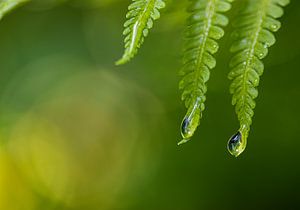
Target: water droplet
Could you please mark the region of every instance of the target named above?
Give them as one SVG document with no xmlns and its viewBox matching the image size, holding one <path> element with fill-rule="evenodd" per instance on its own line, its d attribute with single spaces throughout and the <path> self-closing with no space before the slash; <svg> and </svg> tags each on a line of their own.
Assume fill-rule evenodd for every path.
<svg viewBox="0 0 300 210">
<path fill-rule="evenodd" d="M 273 24 L 270 26 L 272 31 L 274 31 L 278 30 L 279 26 L 279 24 Z"/>
<path fill-rule="evenodd" d="M 201 115 L 200 104 L 200 99 L 198 98 L 195 102 L 193 106 L 189 108 L 188 112 L 187 113 L 182 122 L 181 127 L 181 134 L 183 138 L 184 139 L 177 144 L 181 144 L 187 142 L 193 135 L 196 130 L 197 126 L 198 127 Z"/>
<path fill-rule="evenodd" d="M 262 52 L 258 54 L 258 56 L 261 60 L 264 56 L 264 52 L 263 54 Z"/>
<path fill-rule="evenodd" d="M 228 151 L 234 156 L 236 157 L 240 155 L 244 150 L 246 146 L 246 139 L 243 139 L 243 136 L 241 132 L 239 131 L 229 139 L 227 147 Z"/>
<path fill-rule="evenodd" d="M 255 79 L 253 83 L 255 85 L 253 86 L 258 86 L 259 84 L 259 79 Z"/>
<path fill-rule="evenodd" d="M 217 51 L 219 47 L 217 44 L 213 44 L 212 47 L 214 51 Z"/>
<path fill-rule="evenodd" d="M 190 120 L 189 117 L 187 117 L 183 119 L 181 126 L 181 133 L 184 138 L 186 138 L 186 137 L 190 132 L 189 128 L 190 124 Z"/>
</svg>

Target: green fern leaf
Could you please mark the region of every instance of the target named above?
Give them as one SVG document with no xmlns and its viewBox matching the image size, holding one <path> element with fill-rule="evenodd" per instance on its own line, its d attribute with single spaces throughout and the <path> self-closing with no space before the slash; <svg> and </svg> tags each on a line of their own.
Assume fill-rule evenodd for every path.
<svg viewBox="0 0 300 210">
<path fill-rule="evenodd" d="M 6 14 L 21 4 L 26 2 L 30 0 L 0 0 L 0 19 L 2 19 L 5 14 Z"/>
<path fill-rule="evenodd" d="M 238 17 L 237 21 L 233 23 L 235 29 L 232 35 L 234 40 L 230 51 L 235 54 L 230 63 L 231 70 L 228 77 L 232 82 L 230 88 L 230 93 L 233 94 L 232 103 L 235 107 L 236 114 L 240 123 L 240 130 L 229 141 L 227 146 L 230 153 L 236 157 L 242 153 L 246 146 L 248 136 L 252 122 L 252 118 L 254 114 L 255 102 L 254 100 L 258 95 L 257 87 L 259 83 L 260 76 L 263 74 L 264 66 L 261 60 L 267 55 L 269 47 L 275 43 L 275 38 L 272 32 L 276 32 L 280 28 L 281 24 L 277 19 L 283 15 L 283 11 L 282 7 L 288 4 L 290 0 L 244 0 L 242 3 L 244 4 Z"/>
<path fill-rule="evenodd" d="M 124 41 L 125 43 L 125 51 L 121 59 L 116 62 L 116 65 L 124 64 L 134 57 L 140 47 L 144 41 L 144 39 L 148 34 L 153 25 L 153 21 L 160 18 L 160 14 L 159 9 L 165 8 L 165 4 L 163 0 L 133 0 L 132 4 L 128 8 L 128 12 L 126 16 L 127 20 L 124 24 L 125 29 L 123 33 L 126 36 Z"/>
<path fill-rule="evenodd" d="M 191 4 L 188 10 L 190 12 L 190 16 L 187 21 L 186 36 L 186 41 L 184 47 L 183 67 L 179 74 L 183 77 L 178 87 L 183 90 L 182 99 L 185 103 L 187 110 L 187 112 L 183 120 L 181 127 L 181 132 L 183 140 L 178 143 L 179 144 L 187 142 L 193 135 L 196 129 L 200 123 L 200 119 L 205 106 L 204 105 L 206 98 L 205 94 L 207 90 L 206 83 L 209 79 L 210 75 L 210 70 L 214 68 L 216 64 L 216 60 L 213 56 L 218 50 L 218 44 L 216 40 L 218 40 L 223 37 L 224 33 L 222 28 L 228 24 L 228 18 L 221 13 L 228 11 L 231 7 L 230 3 L 234 0 L 191 0 Z"/>
</svg>

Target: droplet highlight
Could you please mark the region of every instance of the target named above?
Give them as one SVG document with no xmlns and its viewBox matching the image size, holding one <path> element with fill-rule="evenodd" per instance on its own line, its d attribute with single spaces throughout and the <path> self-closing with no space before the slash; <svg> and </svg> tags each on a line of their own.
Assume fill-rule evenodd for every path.
<svg viewBox="0 0 300 210">
<path fill-rule="evenodd" d="M 279 29 L 281 24 L 279 23 L 281 22 L 277 22 L 275 25 L 275 23 L 270 26 L 270 29 L 274 32 L 275 32 Z"/>
</svg>

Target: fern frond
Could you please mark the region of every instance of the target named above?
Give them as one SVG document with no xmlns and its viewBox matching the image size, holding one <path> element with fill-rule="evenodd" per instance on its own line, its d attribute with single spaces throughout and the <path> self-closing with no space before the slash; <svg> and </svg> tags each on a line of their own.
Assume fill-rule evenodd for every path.
<svg viewBox="0 0 300 210">
<path fill-rule="evenodd" d="M 186 39 L 184 47 L 183 67 L 179 74 L 183 77 L 178 87 L 183 90 L 182 99 L 185 103 L 187 110 L 187 112 L 183 120 L 181 127 L 181 132 L 183 140 L 177 144 L 186 143 L 193 135 L 200 122 L 201 116 L 204 109 L 205 108 L 204 103 L 206 99 L 206 94 L 207 88 L 206 83 L 209 79 L 210 75 L 210 70 L 214 68 L 216 64 L 216 60 L 213 56 L 218 50 L 218 44 L 216 40 L 218 40 L 223 37 L 224 33 L 222 28 L 228 24 L 228 20 L 226 16 L 222 14 L 230 9 L 232 0 L 191 0 L 191 4 L 188 10 L 190 12 L 190 16 L 187 21 L 186 35 Z"/>
<path fill-rule="evenodd" d="M 263 74 L 264 66 L 261 60 L 268 54 L 268 48 L 275 43 L 275 38 L 272 32 L 276 32 L 280 28 L 281 24 L 277 19 L 283 15 L 283 11 L 282 7 L 288 4 L 290 0 L 244 0 L 244 6 L 240 12 L 237 21 L 233 23 L 234 28 L 233 37 L 234 41 L 231 47 L 231 52 L 235 54 L 231 60 L 230 65 L 231 70 L 228 76 L 231 81 L 230 92 L 233 95 L 232 100 L 232 104 L 235 105 L 235 109 L 240 125 L 239 131 L 229 140 L 227 148 L 232 155 L 237 156 L 243 152 L 246 146 L 248 136 L 252 122 L 252 118 L 254 114 L 255 103 L 254 99 L 258 96 L 257 86 L 259 85 L 260 76 Z"/>
<path fill-rule="evenodd" d="M 2 19 L 5 14 L 6 14 L 15 8 L 23 3 L 27 2 L 28 1 L 30 0 L 0 0 L 0 19 Z"/>
<path fill-rule="evenodd" d="M 124 41 L 125 43 L 125 51 L 121 59 L 116 62 L 116 65 L 124 64 L 134 57 L 140 47 L 144 41 L 144 39 L 148 34 L 153 25 L 153 21 L 160 18 L 160 14 L 159 9 L 165 8 L 165 4 L 163 0 L 133 0 L 132 4 L 128 8 L 128 12 L 126 16 L 127 20 L 124 24 L 125 29 L 123 33 L 126 36 Z"/>
</svg>

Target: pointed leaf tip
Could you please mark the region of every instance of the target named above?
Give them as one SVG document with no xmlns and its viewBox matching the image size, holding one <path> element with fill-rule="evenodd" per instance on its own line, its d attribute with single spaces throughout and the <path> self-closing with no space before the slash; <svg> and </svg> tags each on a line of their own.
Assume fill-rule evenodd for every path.
<svg viewBox="0 0 300 210">
<path fill-rule="evenodd" d="M 182 139 L 181 141 L 176 144 L 179 145 L 180 145 L 185 143 L 189 141 L 191 139 Z"/>
<path fill-rule="evenodd" d="M 116 61 L 115 64 L 115 65 L 119 66 L 125 64 L 129 61 L 129 59 L 125 59 L 123 56 L 122 58 Z"/>
</svg>

